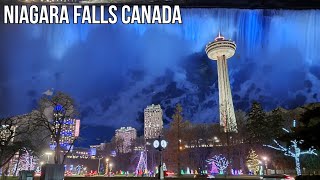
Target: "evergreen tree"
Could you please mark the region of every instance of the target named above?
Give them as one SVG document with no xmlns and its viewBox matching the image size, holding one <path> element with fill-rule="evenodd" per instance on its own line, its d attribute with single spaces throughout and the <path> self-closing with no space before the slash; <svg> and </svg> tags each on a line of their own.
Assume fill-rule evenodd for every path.
<svg viewBox="0 0 320 180">
<path fill-rule="evenodd" d="M 247 126 L 248 135 L 247 139 L 249 142 L 250 143 L 264 143 L 267 137 L 268 138 L 265 133 L 268 133 L 268 128 L 270 125 L 267 121 L 266 114 L 261 106 L 258 102 L 253 102 L 249 115 Z"/>
<path fill-rule="evenodd" d="M 179 176 L 181 175 L 181 161 L 180 156 L 181 150 L 180 148 L 182 140 L 182 135 L 184 130 L 185 124 L 183 121 L 182 110 L 183 112 L 183 110 L 180 104 L 177 104 L 176 107 L 175 112 L 172 118 L 173 118 L 173 121 L 171 123 L 171 130 L 170 128 L 171 134 L 171 141 L 169 142 L 173 142 L 172 145 L 173 150 L 176 152 L 177 156 L 176 157 L 178 177 Z"/>
<path fill-rule="evenodd" d="M 266 129 L 267 129 L 266 131 L 268 139 L 265 141 L 271 141 L 273 139 L 277 138 L 282 135 L 283 135 L 282 126 L 283 128 L 284 121 L 281 115 L 281 113 L 279 109 L 276 109 L 272 111 L 270 115 L 268 115 L 266 121 L 267 119 L 267 124 L 268 124 Z"/>
<path fill-rule="evenodd" d="M 254 174 L 258 174 L 259 172 L 259 160 L 258 156 L 255 152 L 255 151 L 251 149 L 247 158 L 247 163 L 248 169 L 254 173 Z"/>
</svg>

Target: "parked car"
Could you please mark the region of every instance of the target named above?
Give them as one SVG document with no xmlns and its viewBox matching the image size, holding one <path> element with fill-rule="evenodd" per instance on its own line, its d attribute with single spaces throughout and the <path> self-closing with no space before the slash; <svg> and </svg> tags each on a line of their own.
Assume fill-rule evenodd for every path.
<svg viewBox="0 0 320 180">
<path fill-rule="evenodd" d="M 167 177 L 172 177 L 176 174 L 172 171 L 164 171 L 164 176 Z"/>
</svg>

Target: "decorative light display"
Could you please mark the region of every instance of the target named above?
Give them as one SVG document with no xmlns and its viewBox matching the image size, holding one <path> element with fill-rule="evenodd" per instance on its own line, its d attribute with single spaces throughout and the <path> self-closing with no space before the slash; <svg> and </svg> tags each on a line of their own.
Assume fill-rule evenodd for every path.
<svg viewBox="0 0 320 180">
<path fill-rule="evenodd" d="M 183 169 L 181 169 L 181 175 L 184 175 L 185 173 Z"/>
<path fill-rule="evenodd" d="M 35 173 L 40 173 L 41 171 L 41 170 L 40 166 L 38 166 L 35 171 Z"/>
<path fill-rule="evenodd" d="M 145 151 L 141 151 L 140 156 L 140 158 L 138 164 L 136 168 L 135 174 L 137 175 L 138 174 L 142 174 L 146 169 L 147 171 L 147 157 Z"/>
<path fill-rule="evenodd" d="M 188 166 L 187 169 L 186 174 L 190 174 L 190 170 Z"/>
<path fill-rule="evenodd" d="M 251 149 L 249 152 L 249 154 L 247 158 L 247 164 L 249 171 L 253 172 L 254 175 L 255 173 L 255 175 L 259 173 L 260 165 L 259 159 L 257 154 L 256 154 L 254 150 Z"/>
<path fill-rule="evenodd" d="M 218 174 L 219 172 L 217 167 L 213 161 L 209 162 L 207 160 L 208 164 L 211 164 L 211 167 L 210 174 Z"/>
<path fill-rule="evenodd" d="M 227 159 L 223 156 L 220 153 L 219 157 L 218 155 L 216 155 L 210 159 L 206 161 L 211 164 L 214 163 L 218 169 L 220 174 L 223 174 L 225 169 L 228 167 L 229 163 Z"/>
<path fill-rule="evenodd" d="M 36 170 L 36 164 L 37 159 L 31 154 L 27 151 L 21 155 L 19 160 L 17 159 L 15 159 L 13 163 L 14 163 L 12 170 L 12 173 L 16 172 L 15 176 L 16 175 L 20 172 L 18 171 L 27 170 Z"/>
<path fill-rule="evenodd" d="M 167 171 L 166 165 L 167 164 L 163 163 L 163 171 Z"/>
<path fill-rule="evenodd" d="M 259 174 L 260 176 L 263 175 L 263 168 L 261 164 L 259 167 Z"/>
<path fill-rule="evenodd" d="M 79 175 L 80 175 L 82 170 L 83 170 L 83 166 L 82 165 L 78 165 L 74 168 L 76 169 L 76 173 Z"/>
<path fill-rule="evenodd" d="M 99 167 L 101 168 L 99 170 L 100 174 L 104 174 L 105 169 L 104 164 L 105 163 L 101 163 Z"/>
<path fill-rule="evenodd" d="M 242 173 L 243 175 L 242 170 L 240 170 L 232 169 L 231 172 L 232 175 L 242 175 Z"/>
<path fill-rule="evenodd" d="M 277 147 L 270 145 L 265 145 L 263 146 L 269 147 L 276 150 L 284 152 L 284 155 L 287 156 L 293 157 L 295 159 L 296 171 L 296 172 L 298 176 L 301 175 L 300 156 L 306 154 L 313 155 L 317 155 L 317 154 L 315 151 L 317 150 L 312 147 L 310 148 L 306 151 L 301 151 L 301 150 L 298 146 L 298 144 L 302 144 L 303 142 L 303 140 L 298 141 L 296 140 L 291 140 L 291 145 L 287 148 L 283 146 L 275 140 L 273 140 Z M 290 131 L 284 128 L 283 129 L 284 131 L 288 133 L 290 132 Z M 294 124 L 295 126 L 295 121 Z"/>
</svg>

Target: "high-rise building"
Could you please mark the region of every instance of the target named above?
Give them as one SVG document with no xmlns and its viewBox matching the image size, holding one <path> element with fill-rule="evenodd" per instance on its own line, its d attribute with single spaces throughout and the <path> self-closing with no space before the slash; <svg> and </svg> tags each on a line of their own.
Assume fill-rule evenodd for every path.
<svg viewBox="0 0 320 180">
<path fill-rule="evenodd" d="M 152 104 L 151 106 L 146 106 L 148 107 L 144 109 L 144 135 L 145 139 L 151 139 L 156 138 L 160 135 L 161 135 L 163 127 L 163 122 L 162 117 L 163 113 L 160 105 L 156 105 Z"/>
<path fill-rule="evenodd" d="M 62 148 L 67 149 L 72 145 L 75 140 L 79 135 L 80 125 L 80 120 L 78 119 L 65 119 L 63 122 L 62 126 L 61 124 L 60 135 L 60 144 Z M 55 133 L 58 133 L 60 125 L 59 123 L 55 123 L 55 130 L 54 128 Z M 53 150 L 56 146 L 54 139 L 52 137 L 51 143 L 51 147 Z"/>
<path fill-rule="evenodd" d="M 115 133 L 115 138 L 117 142 L 117 146 L 119 146 L 118 150 L 119 150 L 120 153 L 127 153 L 131 151 L 131 147 L 132 143 L 137 137 L 137 132 L 135 128 L 129 127 L 121 127 L 121 128 L 116 130 Z"/>
<path fill-rule="evenodd" d="M 219 98 L 220 120 L 220 124 L 224 129 L 225 132 L 237 132 L 237 127 L 232 97 L 230 85 L 228 72 L 227 59 L 232 57 L 235 53 L 236 49 L 236 44 L 230 40 L 225 40 L 223 36 L 222 37 L 219 31 L 219 36 L 215 38 L 214 42 L 210 42 L 206 47 L 205 51 L 206 51 L 208 57 L 212 60 L 216 60 L 217 62 L 218 78 Z"/>
</svg>

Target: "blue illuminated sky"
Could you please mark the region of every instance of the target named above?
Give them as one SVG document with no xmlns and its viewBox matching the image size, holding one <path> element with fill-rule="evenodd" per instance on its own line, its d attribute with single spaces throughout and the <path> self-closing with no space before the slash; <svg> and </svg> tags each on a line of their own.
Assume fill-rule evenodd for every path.
<svg viewBox="0 0 320 180">
<path fill-rule="evenodd" d="M 27 113 L 33 108 L 42 92 L 52 88 L 66 92 L 75 98 L 80 108 L 82 122 L 113 127 L 127 126 L 142 127 L 142 113 L 144 108 L 151 103 L 161 103 L 165 113 L 165 122 L 169 121 L 175 104 L 182 103 L 186 118 L 194 122 L 218 122 L 217 100 L 218 96 L 216 63 L 207 59 L 204 50 L 206 43 L 212 41 L 220 29 L 225 37 L 236 41 L 238 48 L 236 54 L 229 62 L 229 71 L 234 101 L 236 109 L 248 110 L 251 100 L 259 100 L 267 110 L 280 106 L 291 108 L 311 102 L 320 101 L 320 10 L 302 11 L 209 9 L 182 9 L 183 25 L 124 25 L 120 23 L 115 25 L 83 25 L 79 24 L 61 25 L 0 25 L 1 68 L 0 87 L 0 113 L 5 116 Z"/>
</svg>

